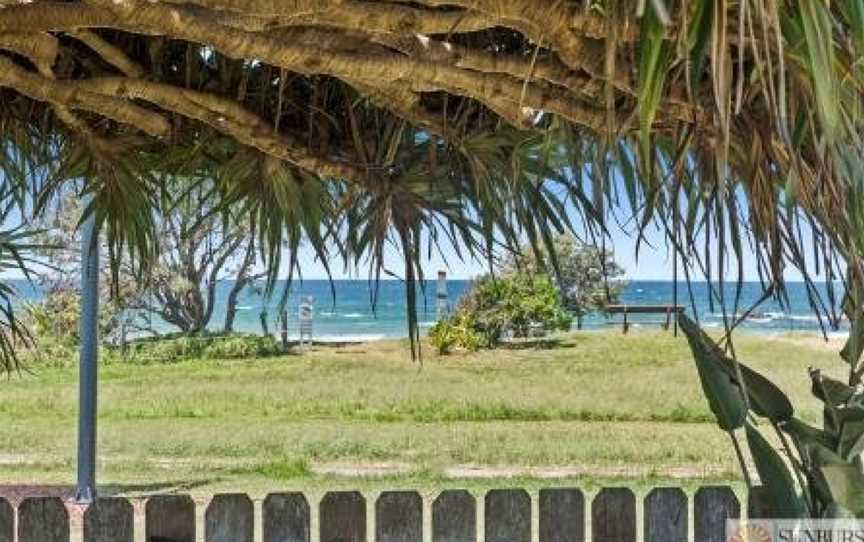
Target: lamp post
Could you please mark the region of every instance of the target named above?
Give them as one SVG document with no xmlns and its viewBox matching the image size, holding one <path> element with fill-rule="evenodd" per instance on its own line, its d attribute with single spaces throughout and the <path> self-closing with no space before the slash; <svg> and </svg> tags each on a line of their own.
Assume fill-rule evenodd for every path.
<svg viewBox="0 0 864 542">
<path fill-rule="evenodd" d="M 90 503 L 96 496 L 95 470 L 97 406 L 98 348 L 99 270 L 99 249 L 98 230 L 95 218 L 95 210 L 91 212 L 82 227 L 80 348 L 79 355 L 79 407 L 78 430 L 77 482 L 75 498 L 78 503 Z M 83 207 L 88 208 L 93 196 L 88 196 Z"/>
</svg>

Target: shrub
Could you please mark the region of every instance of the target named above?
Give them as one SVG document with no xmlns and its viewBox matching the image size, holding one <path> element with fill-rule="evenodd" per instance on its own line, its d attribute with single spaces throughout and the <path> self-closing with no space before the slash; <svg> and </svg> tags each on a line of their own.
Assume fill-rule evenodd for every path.
<svg viewBox="0 0 864 542">
<path fill-rule="evenodd" d="M 281 352 L 278 342 L 273 337 L 248 334 L 231 334 L 227 335 L 205 334 L 196 335 L 176 335 L 133 342 L 129 346 L 127 361 L 134 363 L 173 363 L 193 359 L 232 359 L 273 356 Z"/>
<path fill-rule="evenodd" d="M 535 326 L 544 332 L 557 329 L 569 330 L 573 318 L 564 308 L 554 284 L 544 275 L 534 275 L 523 273 L 512 273 L 496 278 L 487 276 L 476 280 L 460 301 L 454 314 L 438 322 L 429 332 L 430 343 L 443 354 L 457 347 L 473 350 L 492 347 L 498 344 L 504 332 L 509 331 L 515 337 L 528 337 Z"/>
<path fill-rule="evenodd" d="M 273 336 L 244 335 L 237 334 L 212 339 L 204 349 L 202 357 L 210 359 L 232 359 L 254 357 L 263 357 L 276 355 L 281 352 L 279 344 Z"/>
<path fill-rule="evenodd" d="M 127 361 L 144 364 L 155 363 L 171 364 L 190 359 L 201 357 L 207 338 L 195 336 L 179 336 L 159 339 L 133 342 L 129 345 L 127 353 Z"/>
<path fill-rule="evenodd" d="M 577 319 L 577 324 L 580 329 L 584 316 L 592 312 L 605 312 L 608 305 L 616 303 L 626 284 L 623 279 L 625 271 L 615 260 L 612 252 L 577 240 L 572 234 L 567 233 L 554 237 L 553 244 L 559 273 L 556 278 L 565 306 Z M 519 252 L 508 257 L 503 264 L 503 272 L 521 271 L 531 273 L 553 273 L 548 251 L 541 249 L 537 253 L 531 245 L 525 245 Z"/>
<path fill-rule="evenodd" d="M 492 346 L 488 336 L 477 329 L 477 322 L 471 314 L 465 313 L 456 313 L 451 317 L 443 319 L 435 324 L 429 331 L 429 338 L 431 345 L 437 349 L 439 354 L 448 354 L 455 346 L 472 351 L 476 351 L 484 347 Z"/>
</svg>

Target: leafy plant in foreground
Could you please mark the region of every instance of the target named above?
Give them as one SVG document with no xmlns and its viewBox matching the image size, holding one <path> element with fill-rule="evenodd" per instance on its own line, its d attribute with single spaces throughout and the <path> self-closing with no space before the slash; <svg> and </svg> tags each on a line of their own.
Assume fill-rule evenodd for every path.
<svg viewBox="0 0 864 542">
<path fill-rule="evenodd" d="M 785 393 L 763 375 L 727 357 L 721 348 L 690 319 L 682 315 L 679 323 L 690 344 L 704 393 L 721 429 L 728 432 L 734 444 L 746 479 L 751 487 L 747 464 L 735 431 L 744 428 L 749 452 L 762 486 L 761 502 L 768 517 L 785 518 L 819 517 L 826 518 L 864 517 L 864 473 L 862 469 L 861 453 L 864 449 L 864 389 L 853 387 L 825 376 L 818 370 L 810 369 L 813 394 L 824 403 L 824 420 L 822 428 L 813 427 L 795 417 L 793 406 Z M 764 433 L 772 433 L 784 452 L 779 453 Z"/>
</svg>

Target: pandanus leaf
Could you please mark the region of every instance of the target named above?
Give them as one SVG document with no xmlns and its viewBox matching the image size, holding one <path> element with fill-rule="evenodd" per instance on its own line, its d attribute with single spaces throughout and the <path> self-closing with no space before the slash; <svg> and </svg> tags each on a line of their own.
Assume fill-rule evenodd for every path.
<svg viewBox="0 0 864 542">
<path fill-rule="evenodd" d="M 829 433 L 811 426 L 797 419 L 793 419 L 781 425 L 781 429 L 792 437 L 799 451 L 803 451 L 807 445 L 819 445 L 830 450 L 836 449 L 837 445 L 837 441 L 836 437 Z"/>
<path fill-rule="evenodd" d="M 685 315 L 681 315 L 679 322 L 681 328 L 687 338 L 691 348 L 704 393 L 721 429 L 728 431 L 740 428 L 744 423 L 746 415 L 746 407 L 740 391 L 718 361 L 716 347 L 698 326 Z"/>
<path fill-rule="evenodd" d="M 859 471 L 857 466 L 845 460 L 835 452 L 814 442 L 804 446 L 803 456 L 810 467 L 809 472 L 810 487 L 818 498 L 825 503 L 826 507 L 832 508 L 833 502 L 834 513 L 841 513 L 844 508 L 857 517 L 864 517 L 864 475 Z"/>
<path fill-rule="evenodd" d="M 749 447 L 764 490 L 765 499 L 770 511 L 770 517 L 783 518 L 796 518 L 804 516 L 806 507 L 796 488 L 792 475 L 787 464 L 755 427 L 748 423 L 746 427 L 746 434 Z"/>
<path fill-rule="evenodd" d="M 854 388 L 834 379 L 822 375 L 819 370 L 811 370 L 810 374 L 812 382 L 812 393 L 818 398 L 828 405 L 835 406 L 843 405 L 853 396 L 855 392 Z"/>
<path fill-rule="evenodd" d="M 754 413 L 760 416 L 766 417 L 776 423 L 780 423 L 792 420 L 794 413 L 794 409 L 786 394 L 764 376 L 743 364 L 738 363 L 744 381 L 750 405 Z M 707 334 L 685 315 L 681 315 L 680 320 L 681 328 L 687 336 L 695 355 L 694 343 L 698 345 L 706 358 L 711 360 L 731 381 L 732 385 L 741 393 L 738 384 L 738 376 L 734 361 L 728 358 Z"/>
<path fill-rule="evenodd" d="M 855 465 L 848 463 L 834 463 L 816 469 L 817 475 L 827 489 L 833 502 L 850 511 L 857 517 L 864 515 L 864 476 Z"/>
<path fill-rule="evenodd" d="M 849 461 L 861 454 L 864 449 L 864 420 L 855 420 L 843 423 L 840 437 L 839 450 L 841 456 L 848 461 Z"/>
<path fill-rule="evenodd" d="M 758 415 L 768 418 L 776 423 L 790 421 L 794 414 L 794 409 L 789 399 L 780 389 L 764 376 L 743 364 L 739 364 L 746 387 L 752 410 Z M 728 374 L 737 382 L 733 361 L 723 356 L 721 363 Z"/>
</svg>

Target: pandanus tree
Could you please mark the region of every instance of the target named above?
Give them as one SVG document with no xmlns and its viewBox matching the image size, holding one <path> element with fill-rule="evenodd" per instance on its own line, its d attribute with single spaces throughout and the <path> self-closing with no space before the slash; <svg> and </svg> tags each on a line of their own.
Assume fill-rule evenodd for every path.
<svg viewBox="0 0 864 542">
<path fill-rule="evenodd" d="M 395 270 L 411 284 L 420 277 L 420 258 L 443 243 L 455 243 L 463 257 L 489 259 L 495 250 L 516 250 L 525 237 L 556 266 L 551 240 L 563 228 L 601 238 L 619 224 L 632 224 L 640 241 L 649 228 L 659 228 L 688 271 L 708 277 L 715 301 L 737 314 L 741 294 L 726 295 L 727 268 L 741 283 L 743 251 L 754 252 L 767 296 L 785 297 L 783 269 L 796 266 L 805 278 L 814 308 L 831 324 L 840 320 L 833 297 L 845 295 L 843 310 L 859 332 L 864 324 L 864 181 L 860 175 L 864 4 L 859 0 L 689 0 L 295 0 L 280 2 L 257 0 L 1 0 L 0 13 L 0 123 L 4 200 L 37 214 L 60 186 L 79 180 L 116 259 L 129 258 L 144 274 L 158 244 L 154 212 L 166 175 L 194 175 L 214 180 L 222 203 L 255 221 L 256 245 L 268 267 L 271 292 L 283 259 L 296 272 L 296 247 L 305 238 L 329 265 L 333 245 L 348 265 L 367 261 L 377 276 L 384 267 L 383 248 L 392 243 L 404 256 L 405 269 Z M 827 300 L 814 285 L 816 278 L 828 281 Z M 410 314 L 414 305 L 413 284 L 407 288 Z M 861 377 L 856 357 L 851 376 Z"/>
</svg>

